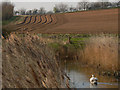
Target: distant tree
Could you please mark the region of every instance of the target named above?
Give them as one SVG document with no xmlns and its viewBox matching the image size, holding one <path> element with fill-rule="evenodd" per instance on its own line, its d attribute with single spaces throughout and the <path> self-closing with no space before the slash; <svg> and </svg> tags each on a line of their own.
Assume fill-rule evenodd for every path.
<svg viewBox="0 0 120 90">
<path fill-rule="evenodd" d="M 72 12 L 78 11 L 78 9 L 74 7 L 70 10 L 72 10 Z"/>
<path fill-rule="evenodd" d="M 38 13 L 38 9 L 34 9 L 33 11 L 33 15 L 39 14 Z"/>
<path fill-rule="evenodd" d="M 90 3 L 85 0 L 83 0 L 83 1 L 78 3 L 78 8 L 80 9 L 87 10 L 89 8 L 87 8 L 89 4 Z"/>
<path fill-rule="evenodd" d="M 111 6 L 111 2 L 102 2 L 103 5 L 101 6 L 104 8 L 108 8 L 108 6 Z"/>
<path fill-rule="evenodd" d="M 82 10 L 81 6 L 78 4 L 77 7 L 78 11 Z"/>
<path fill-rule="evenodd" d="M 32 10 L 28 10 L 26 13 L 26 15 L 32 15 Z"/>
<path fill-rule="evenodd" d="M 2 21 L 2 3 L 0 3 L 0 9 L 1 7 L 0 12 L 0 21 Z M 0 26 L 0 28 L 1 28 L 1 27 Z M 0 32 L 0 34 L 1 34 L 1 33 Z"/>
<path fill-rule="evenodd" d="M 102 8 L 102 3 L 100 2 L 94 2 L 93 5 L 93 7 L 91 8 L 98 9 Z"/>
<path fill-rule="evenodd" d="M 26 15 L 29 15 L 29 13 L 30 12 L 26 11 Z"/>
<path fill-rule="evenodd" d="M 14 5 L 10 2 L 2 2 L 2 19 L 5 20 L 9 19 L 13 16 L 14 12 L 13 14 L 14 10 Z"/>
<path fill-rule="evenodd" d="M 16 16 L 17 15 L 19 14 L 19 11 L 16 11 L 14 12 Z"/>
<path fill-rule="evenodd" d="M 120 7 L 120 1 L 117 2 L 117 7 Z"/>
<path fill-rule="evenodd" d="M 61 3 L 60 4 L 56 4 L 54 8 L 54 12 L 56 13 L 61 12 L 65 12 L 69 9 L 68 8 L 67 4 Z"/>
<path fill-rule="evenodd" d="M 53 9 L 54 13 L 59 13 L 60 11 L 57 6 L 56 4 L 55 7 Z"/>
<path fill-rule="evenodd" d="M 73 11 L 74 8 L 72 6 L 69 8 L 70 12 L 74 12 Z"/>
<path fill-rule="evenodd" d="M 53 14 L 53 11 L 48 11 L 47 14 Z"/>
<path fill-rule="evenodd" d="M 111 7 L 118 7 L 117 3 L 119 2 L 111 2 Z"/>
<path fill-rule="evenodd" d="M 60 11 L 63 12 L 65 12 L 67 9 L 67 4 L 60 3 L 58 6 Z"/>
<path fill-rule="evenodd" d="M 19 10 L 21 15 L 25 15 L 26 13 L 26 9 L 23 8 Z"/>
<path fill-rule="evenodd" d="M 40 14 L 45 14 L 46 12 L 45 8 L 43 7 L 41 7 L 38 12 Z"/>
</svg>

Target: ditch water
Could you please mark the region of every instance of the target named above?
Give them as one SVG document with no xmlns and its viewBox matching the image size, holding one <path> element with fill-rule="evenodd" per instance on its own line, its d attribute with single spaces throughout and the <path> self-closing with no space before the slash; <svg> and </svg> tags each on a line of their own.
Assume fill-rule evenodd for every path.
<svg viewBox="0 0 120 90">
<path fill-rule="evenodd" d="M 79 61 L 69 60 L 65 61 L 60 62 L 63 64 L 61 64 L 67 74 L 70 78 L 71 80 L 69 82 L 71 88 L 118 88 L 118 84 L 117 79 L 114 78 L 114 77 L 99 75 L 98 72 L 100 71 L 93 69 L 95 68 L 92 68 L 85 66 L 80 65 Z M 89 80 L 92 74 L 94 74 L 98 79 L 98 85 L 94 86 L 90 84 Z"/>
</svg>

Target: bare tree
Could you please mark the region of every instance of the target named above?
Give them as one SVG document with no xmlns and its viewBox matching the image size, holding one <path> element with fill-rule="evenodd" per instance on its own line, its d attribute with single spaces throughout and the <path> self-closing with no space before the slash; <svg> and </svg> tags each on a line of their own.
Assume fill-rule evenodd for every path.
<svg viewBox="0 0 120 90">
<path fill-rule="evenodd" d="M 64 12 L 68 10 L 68 8 L 67 4 L 61 3 L 60 4 L 56 4 L 54 8 L 54 12 Z"/>
<path fill-rule="evenodd" d="M 21 15 L 25 15 L 26 13 L 26 9 L 23 8 L 19 10 Z"/>
<path fill-rule="evenodd" d="M 111 3 L 110 2 L 102 2 L 103 5 L 101 6 L 104 8 L 108 8 L 106 7 L 111 6 Z"/>
<path fill-rule="evenodd" d="M 110 2 L 93 2 L 90 4 L 90 8 L 88 8 L 93 10 L 96 9 L 108 8 L 112 7 L 112 3 Z"/>
<path fill-rule="evenodd" d="M 74 8 L 72 6 L 68 9 L 72 12 L 73 12 Z"/>
<path fill-rule="evenodd" d="M 67 4 L 60 3 L 58 6 L 60 11 L 63 12 L 65 12 L 67 9 Z"/>
<path fill-rule="evenodd" d="M 26 15 L 32 15 L 32 10 L 28 10 L 26 13 Z"/>
<path fill-rule="evenodd" d="M 13 14 L 14 10 L 14 5 L 10 2 L 2 2 L 2 19 L 5 20 L 6 20 L 12 17 L 14 13 Z"/>
<path fill-rule="evenodd" d="M 89 8 L 87 8 L 89 4 L 90 3 L 85 0 L 83 0 L 83 1 L 78 3 L 78 8 L 80 9 L 87 10 Z"/>
<path fill-rule="evenodd" d="M 38 9 L 34 9 L 33 11 L 33 15 L 39 14 L 38 13 Z"/>
<path fill-rule="evenodd" d="M 54 13 L 59 13 L 60 11 L 58 7 L 58 5 L 54 5 L 56 6 L 53 8 Z"/>
<path fill-rule="evenodd" d="M 94 2 L 93 5 L 94 3 L 93 7 L 94 9 L 98 9 L 102 8 L 102 3 L 100 2 Z"/>
<path fill-rule="evenodd" d="M 53 11 L 48 11 L 47 14 L 53 14 Z"/>
<path fill-rule="evenodd" d="M 120 1 L 117 2 L 117 7 L 120 7 Z"/>
<path fill-rule="evenodd" d="M 45 8 L 43 7 L 41 7 L 38 12 L 40 14 L 45 14 L 46 12 Z"/>
</svg>

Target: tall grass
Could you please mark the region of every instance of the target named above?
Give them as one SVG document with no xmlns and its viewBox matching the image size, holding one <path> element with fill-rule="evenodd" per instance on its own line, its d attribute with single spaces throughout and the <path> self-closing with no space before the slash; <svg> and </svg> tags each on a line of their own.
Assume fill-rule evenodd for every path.
<svg viewBox="0 0 120 90">
<path fill-rule="evenodd" d="M 64 35 L 63 37 L 59 37 L 61 35 L 57 35 L 55 36 L 60 38 L 58 39 L 62 39 L 64 42 L 65 43 L 56 42 L 59 44 L 51 44 L 56 48 L 57 46 L 57 51 L 59 54 L 59 58 L 63 60 L 79 60 L 81 65 L 86 65 L 90 67 L 93 67 L 93 69 L 98 69 L 102 72 L 110 72 L 114 73 L 119 71 L 118 64 L 118 35 L 112 34 L 105 34 L 89 35 L 89 34 L 85 37 L 81 35 L 75 35 L 71 36 L 70 42 L 68 42 L 68 37 L 67 37 Z M 53 39 L 54 43 L 55 43 L 57 39 Z M 65 41 L 63 40 L 66 39 Z"/>
<path fill-rule="evenodd" d="M 93 36 L 88 39 L 85 43 L 85 48 L 81 51 L 80 49 L 80 54 L 82 55 L 79 55 L 81 59 L 80 60 L 81 62 L 96 68 L 98 68 L 104 71 L 104 70 L 111 71 L 117 71 L 118 69 L 118 38 L 117 36 L 103 35 L 104 34 L 101 35 Z"/>
<path fill-rule="evenodd" d="M 87 65 L 94 68 L 94 69 L 98 69 L 102 71 L 106 71 L 115 72 L 119 70 L 118 65 L 118 35 L 112 34 L 103 34 L 91 35 L 89 34 L 85 37 L 81 35 L 68 35 L 70 36 L 71 36 L 70 42 L 68 42 L 68 36 L 66 38 L 66 35 L 57 35 L 55 36 L 60 38 L 58 39 L 54 39 L 52 40 L 54 44 L 52 44 L 53 48 L 56 48 L 57 46 L 57 53 L 59 53 L 59 58 L 63 60 L 79 60 L 81 65 Z M 65 42 L 63 44 L 62 41 Z M 64 39 L 65 39 L 67 40 L 64 41 Z M 57 44 L 54 43 L 58 42 L 57 43 Z M 49 39 L 49 34 L 48 37 Z M 61 41 L 59 40 L 63 40 Z"/>
<path fill-rule="evenodd" d="M 63 72 L 59 66 L 59 62 L 60 61 L 56 60 L 55 54 L 46 44 L 45 40 L 41 38 L 36 35 L 28 35 L 30 34 L 19 36 L 21 35 L 14 34 L 10 34 L 10 36 L 6 39 L 3 38 L 2 56 L 3 60 L 3 71 L 2 75 L 3 80 L 2 85 L 3 88 L 56 88 L 69 87 L 68 82 L 67 84 L 68 78 L 64 72 Z"/>
</svg>

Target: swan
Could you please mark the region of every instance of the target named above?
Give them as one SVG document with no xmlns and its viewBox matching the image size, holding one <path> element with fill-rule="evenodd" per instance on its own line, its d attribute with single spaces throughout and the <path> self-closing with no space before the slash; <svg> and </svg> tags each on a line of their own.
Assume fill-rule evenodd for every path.
<svg viewBox="0 0 120 90">
<path fill-rule="evenodd" d="M 97 85 L 97 83 L 98 79 L 93 75 L 92 76 L 90 79 L 90 83 L 93 84 Z"/>
</svg>

